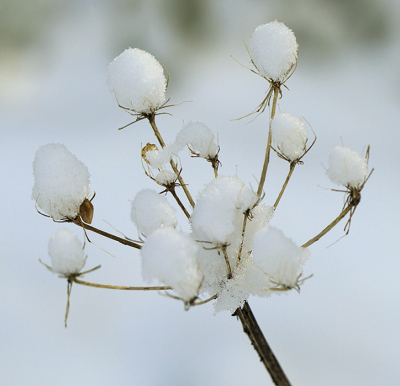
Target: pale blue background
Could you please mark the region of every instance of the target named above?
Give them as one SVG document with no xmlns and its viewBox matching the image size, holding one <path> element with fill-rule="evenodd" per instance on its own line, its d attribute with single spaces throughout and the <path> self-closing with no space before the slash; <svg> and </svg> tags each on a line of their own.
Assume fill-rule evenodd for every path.
<svg viewBox="0 0 400 386">
<path fill-rule="evenodd" d="M 140 163 L 140 143 L 154 142 L 149 126 L 145 121 L 118 132 L 132 118 L 118 108 L 106 85 L 108 63 L 128 46 L 148 50 L 167 66 L 171 76 L 168 94 L 172 102 L 193 101 L 170 109 L 173 116 L 161 116 L 157 123 L 167 142 L 172 141 L 184 122 L 198 119 L 219 135 L 221 174 L 235 174 L 255 187 L 260 174 L 266 140 L 267 115 L 254 120 L 230 121 L 251 111 L 263 98 L 267 83 L 241 66 L 231 56 L 249 66 L 244 43 L 258 25 L 277 19 L 293 29 L 301 46 L 298 66 L 279 105 L 280 109 L 307 118 L 319 138 L 294 175 L 272 222 L 300 245 L 324 228 L 342 209 L 343 194 L 329 191 L 333 186 L 324 175 L 329 150 L 342 142 L 362 153 L 371 144 L 370 165 L 375 168 L 354 217 L 349 235 L 326 249 L 343 235 L 343 223 L 311 248 L 312 256 L 304 271 L 315 276 L 303 285 L 300 295 L 296 293 L 264 299 L 250 298 L 250 303 L 258 321 L 293 385 L 337 386 L 396 385 L 400 383 L 399 209 L 400 33 L 400 4 L 395 0 L 331 2 L 326 0 L 270 1 L 32 1 L 2 0 L 0 7 L 0 125 L 2 136 L 1 164 L 0 363 L 0 385 L 8 385 L 248 385 L 272 384 L 238 321 L 226 312 L 213 316 L 212 303 L 184 312 L 182 303 L 151 293 L 120 292 L 73 286 L 68 329 L 63 324 L 66 299 L 66 284 L 39 264 L 38 258 L 48 262 L 47 247 L 48 237 L 61 226 L 74 230 L 83 241 L 83 231 L 71 225 L 59 225 L 37 214 L 30 196 L 33 184 L 32 163 L 37 147 L 51 142 L 62 143 L 90 168 L 92 189 L 96 191 L 94 225 L 113 232 L 104 220 L 134 239 L 138 235 L 130 219 L 130 201 L 141 188 L 154 188 L 153 182 L 144 176 Z M 85 279 L 108 284 L 141 285 L 139 253 L 94 235 L 91 239 L 101 248 L 87 244 L 87 269 L 102 264 L 102 268 Z M 214 176 L 209 165 L 186 156 L 182 158 L 184 178 L 192 192 L 197 192 Z M 273 155 L 267 178 L 265 203 L 272 204 L 286 176 L 288 164 Z M 180 227 L 188 229 L 184 216 L 179 217 Z"/>
</svg>

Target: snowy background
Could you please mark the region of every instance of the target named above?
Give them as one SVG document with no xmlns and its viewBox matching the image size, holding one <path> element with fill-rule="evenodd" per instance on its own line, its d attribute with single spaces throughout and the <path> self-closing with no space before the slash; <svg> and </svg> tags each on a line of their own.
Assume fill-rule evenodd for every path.
<svg viewBox="0 0 400 386">
<path fill-rule="evenodd" d="M 293 385 L 398 385 L 400 381 L 400 290 L 397 282 L 400 270 L 399 239 L 399 217 L 400 73 L 400 6 L 396 0 L 377 0 L 333 2 L 327 0 L 269 1 L 99 1 L 3 0 L 0 5 L 0 125 L 2 132 L 1 170 L 2 198 L 0 289 L 0 384 L 5 385 L 249 385 L 272 384 L 239 322 L 226 311 L 215 316 L 212 303 L 184 312 L 182 303 L 151 293 L 122 292 L 73 286 L 68 329 L 64 328 L 67 283 L 40 266 L 38 258 L 48 263 L 47 246 L 50 235 L 61 226 L 74 230 L 83 241 L 83 232 L 72 224 L 61 225 L 37 214 L 30 196 L 33 184 L 32 163 L 37 147 L 51 142 L 62 143 L 90 168 L 92 189 L 96 191 L 94 225 L 113 233 L 107 222 L 134 239 L 138 232 L 130 220 L 130 201 L 141 188 L 154 188 L 153 182 L 144 175 L 140 163 L 140 144 L 154 141 L 148 124 L 144 121 L 118 132 L 132 118 L 118 107 L 106 84 L 108 64 L 127 47 L 138 47 L 150 52 L 166 65 L 171 76 L 168 94 L 172 102 L 193 101 L 170 109 L 173 116 L 160 116 L 157 121 L 167 143 L 173 140 L 185 121 L 202 121 L 219 134 L 221 174 L 234 174 L 255 187 L 260 174 L 266 140 L 267 114 L 251 120 L 231 121 L 250 112 L 263 99 L 267 83 L 238 64 L 231 56 L 246 65 L 250 65 L 242 40 L 246 41 L 257 26 L 276 19 L 292 28 L 300 45 L 299 65 L 279 103 L 280 109 L 308 119 L 319 139 L 305 159 L 305 165 L 298 167 L 271 223 L 301 245 L 334 219 L 343 207 L 343 194 L 328 190 L 334 187 L 324 175 L 329 149 L 342 143 L 362 153 L 371 144 L 370 166 L 376 169 L 364 190 L 348 236 L 327 248 L 342 236 L 343 222 L 311 248 L 312 257 L 305 267 L 305 275 L 314 274 L 297 293 L 263 299 L 251 298 L 249 302 L 267 339 Z M 89 281 L 119 285 L 141 285 L 140 260 L 137 251 L 93 235 L 94 245 L 87 245 L 87 269 L 101 264 L 103 268 L 85 277 Z M 211 167 L 201 160 L 182 157 L 185 180 L 194 194 L 214 176 Z M 267 177 L 265 204 L 273 204 L 288 171 L 288 164 L 273 155 Z M 183 215 L 178 219 L 183 231 L 188 228 Z"/>
</svg>

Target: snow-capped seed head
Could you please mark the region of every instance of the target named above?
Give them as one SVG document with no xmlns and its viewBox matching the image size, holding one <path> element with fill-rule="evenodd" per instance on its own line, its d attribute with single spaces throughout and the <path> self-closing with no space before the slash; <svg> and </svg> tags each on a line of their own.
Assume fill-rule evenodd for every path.
<svg viewBox="0 0 400 386">
<path fill-rule="evenodd" d="M 85 264 L 87 256 L 85 256 L 83 246 L 74 233 L 66 229 L 59 229 L 50 238 L 48 246 L 48 253 L 51 258 L 53 271 L 63 276 L 77 275 L 83 268 Z"/>
<path fill-rule="evenodd" d="M 136 225 L 140 233 L 144 234 L 147 237 L 158 228 L 167 227 L 176 228 L 177 222 L 175 215 L 175 209 L 170 205 L 165 197 L 150 189 L 142 189 L 136 196 L 132 203 L 131 218 Z"/>
<path fill-rule="evenodd" d="M 67 219 L 75 219 L 79 214 L 80 206 L 90 193 L 89 185 L 90 185 L 88 168 L 61 144 L 49 144 L 39 148 L 36 153 L 33 165 L 33 172 L 35 181 L 32 193 L 32 197 L 36 202 L 39 208 L 55 220 Z"/>
<path fill-rule="evenodd" d="M 203 278 L 197 260 L 197 254 L 199 250 L 199 246 L 190 236 L 172 228 L 162 228 L 155 231 L 148 237 L 141 250 L 142 264 L 142 274 L 144 279 L 148 281 L 156 279 L 173 288 L 180 298 L 188 303 L 196 297 Z"/>
<path fill-rule="evenodd" d="M 148 155 L 149 152 L 157 151 L 158 153 L 158 149 L 156 145 L 154 144 L 147 143 L 142 149 L 141 152 L 141 156 L 144 161 L 148 164 L 151 165 L 147 155 Z"/>
<path fill-rule="evenodd" d="M 299 276 L 301 272 L 301 267 L 309 256 L 308 250 L 304 248 L 299 248 L 291 239 L 286 237 L 283 232 L 273 227 L 267 227 L 260 230 L 255 234 L 253 242 L 253 260 L 275 283 L 283 285 L 290 288 L 296 287 Z"/>
<path fill-rule="evenodd" d="M 289 113 L 277 113 L 272 120 L 271 125 L 271 131 L 273 144 L 280 153 L 291 162 L 297 160 L 303 156 L 306 151 L 307 135 L 307 129 L 303 122 L 300 118 Z"/>
<path fill-rule="evenodd" d="M 173 172 L 168 170 L 162 170 L 156 175 L 155 180 L 158 184 L 166 187 L 175 184 L 177 177 L 176 173 Z"/>
<path fill-rule="evenodd" d="M 117 57 L 109 66 L 108 85 L 110 90 L 115 93 L 118 103 L 122 106 L 137 113 L 148 114 L 155 111 L 162 106 L 165 100 L 165 93 L 167 84 L 162 65 L 149 53 L 136 48 L 135 49 L 129 48 Z"/>
<path fill-rule="evenodd" d="M 218 153 L 218 147 L 214 141 L 215 137 L 211 130 L 207 126 L 202 123 L 198 122 L 189 122 L 177 135 L 176 142 L 180 148 L 182 148 L 189 144 L 191 152 L 203 158 L 210 159 L 215 157 Z"/>
<path fill-rule="evenodd" d="M 297 61 L 298 47 L 295 35 L 286 25 L 275 20 L 275 21 L 258 26 L 250 38 L 248 46 L 250 56 L 260 75 L 273 81 L 283 83 L 287 78 Z"/>
<path fill-rule="evenodd" d="M 326 172 L 328 177 L 333 183 L 347 187 L 356 188 L 363 184 L 366 178 L 368 166 L 367 159 L 359 155 L 356 151 L 344 146 L 338 146 L 331 150 L 329 157 L 329 166 Z"/>
</svg>

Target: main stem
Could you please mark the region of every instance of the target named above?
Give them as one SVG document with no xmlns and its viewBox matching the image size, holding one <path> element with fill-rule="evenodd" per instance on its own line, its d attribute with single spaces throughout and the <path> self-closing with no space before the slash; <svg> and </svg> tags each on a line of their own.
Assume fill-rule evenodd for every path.
<svg viewBox="0 0 400 386">
<path fill-rule="evenodd" d="M 267 342 L 257 322 L 247 301 L 246 300 L 242 308 L 238 308 L 233 315 L 238 317 L 242 324 L 244 332 L 247 334 L 253 346 L 270 375 L 275 385 L 280 386 L 289 386 L 291 385 L 278 361 Z"/>
<path fill-rule="evenodd" d="M 271 145 L 271 122 L 275 115 L 276 108 L 278 96 L 279 94 L 279 88 L 275 87 L 274 89 L 273 102 L 271 111 L 271 115 L 270 119 L 268 136 L 267 145 L 265 156 L 264 163 L 262 171 L 258 188 L 257 193 L 258 196 L 261 197 L 266 177 L 267 170 L 268 168 L 270 155 Z"/>
</svg>

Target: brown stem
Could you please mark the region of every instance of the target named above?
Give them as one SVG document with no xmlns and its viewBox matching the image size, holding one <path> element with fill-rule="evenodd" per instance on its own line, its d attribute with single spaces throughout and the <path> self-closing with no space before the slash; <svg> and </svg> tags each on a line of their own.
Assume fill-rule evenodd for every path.
<svg viewBox="0 0 400 386">
<path fill-rule="evenodd" d="M 267 146 L 265 156 L 264 163 L 262 171 L 258 188 L 257 193 L 257 194 L 260 198 L 262 194 L 269 162 L 271 146 L 271 124 L 269 124 L 269 130 L 268 135 Z M 273 102 L 272 106 L 270 122 L 271 122 L 275 115 L 276 108 L 278 96 L 279 94 L 279 88 L 275 86 L 274 91 Z"/>
<path fill-rule="evenodd" d="M 231 279 L 232 277 L 232 271 L 230 265 L 229 260 L 226 249 L 227 249 L 227 246 L 225 245 L 220 248 L 222 249 L 226 264 L 228 273 L 227 276 L 228 279 Z"/>
<path fill-rule="evenodd" d="M 241 255 L 243 247 L 245 234 L 246 227 L 248 215 L 248 212 L 246 212 L 245 214 L 244 212 L 244 217 L 242 225 L 242 230 L 240 247 L 239 247 L 237 264 L 239 263 L 241 259 Z"/>
<path fill-rule="evenodd" d="M 190 215 L 177 195 L 175 191 L 175 189 L 170 189 L 172 190 L 169 190 L 172 195 L 175 199 L 178 204 L 188 219 L 190 219 Z"/>
<path fill-rule="evenodd" d="M 174 161 L 171 158 L 170 163 L 172 167 L 172 168 L 178 177 L 178 179 L 186 195 L 191 206 L 194 208 L 195 204 L 187 187 L 182 178 Z M 148 115 L 148 119 L 150 123 L 156 137 L 162 147 L 165 147 L 165 143 L 155 123 L 155 114 Z"/>
<path fill-rule="evenodd" d="M 123 238 L 114 235 L 94 227 L 81 221 L 80 218 L 71 221 L 75 224 L 81 227 L 85 230 L 88 230 L 99 234 L 103 236 L 111 239 L 121 243 L 137 249 L 141 249 L 142 247 L 141 245 Z"/>
<path fill-rule="evenodd" d="M 296 164 L 295 162 L 291 162 L 290 165 L 290 169 L 286 179 L 278 196 L 274 204 L 274 208 L 276 209 L 277 205 L 278 205 L 285 190 L 292 175 L 295 168 Z"/>
<path fill-rule="evenodd" d="M 306 248 L 308 247 L 317 241 L 327 233 L 345 217 L 350 211 L 353 207 L 354 205 L 349 204 L 346 208 L 345 207 L 336 219 L 334 220 L 325 228 L 317 235 L 301 246 L 301 247 Z"/>
<path fill-rule="evenodd" d="M 165 290 L 171 290 L 172 288 L 168 286 L 143 287 L 118 286 L 101 284 L 88 282 L 80 280 L 75 277 L 75 278 L 72 279 L 75 283 L 92 287 L 101 288 L 111 289 L 124 290 L 144 290 L 142 291 L 151 290 L 158 290 L 156 291 Z"/>
<path fill-rule="evenodd" d="M 237 308 L 233 316 L 237 316 L 240 320 L 242 324 L 244 332 L 247 334 L 253 346 L 270 375 L 275 385 L 280 386 L 290 386 L 290 383 L 278 361 L 267 342 L 257 322 L 247 301 L 246 300 L 242 308 Z"/>
</svg>

